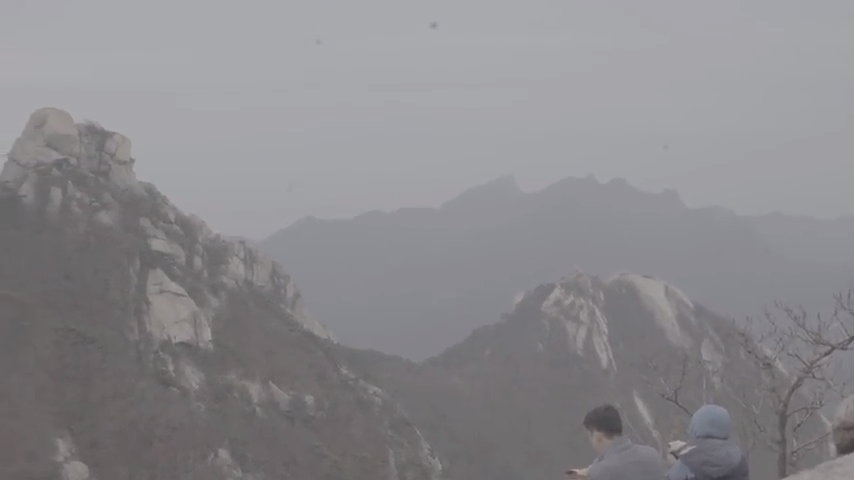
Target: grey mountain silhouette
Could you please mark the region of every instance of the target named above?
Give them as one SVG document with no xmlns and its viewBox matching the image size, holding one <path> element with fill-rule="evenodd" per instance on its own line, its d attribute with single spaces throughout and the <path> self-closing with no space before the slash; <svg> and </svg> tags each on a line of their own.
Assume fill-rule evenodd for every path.
<svg viewBox="0 0 855 480">
<path fill-rule="evenodd" d="M 594 178 L 565 178 L 537 192 L 523 192 L 509 175 L 467 190 L 437 208 L 403 208 L 390 213 L 369 212 L 350 219 L 303 219 L 263 240 L 261 246 L 299 278 L 302 292 L 313 313 L 327 322 L 345 344 L 420 359 L 440 353 L 478 327 L 493 322 L 510 304 L 517 293 L 547 278 L 556 278 L 578 267 L 597 276 L 626 271 L 651 274 L 681 286 L 688 294 L 723 314 L 738 317 L 759 314 L 764 306 L 778 300 L 803 305 L 811 311 L 833 305 L 832 294 L 853 285 L 853 217 L 825 220 L 781 215 L 745 216 L 723 208 L 687 208 L 676 191 L 667 190 L 657 194 L 642 192 L 620 178 L 601 184 Z"/>
</svg>

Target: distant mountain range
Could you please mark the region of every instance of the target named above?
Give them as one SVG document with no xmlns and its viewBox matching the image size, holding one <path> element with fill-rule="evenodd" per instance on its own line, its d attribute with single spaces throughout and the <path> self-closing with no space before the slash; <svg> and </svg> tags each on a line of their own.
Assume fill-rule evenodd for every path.
<svg viewBox="0 0 855 480">
<path fill-rule="evenodd" d="M 343 343 L 420 360 L 440 353 L 478 327 L 494 322 L 522 290 L 547 278 L 557 278 L 577 267 L 599 276 L 628 271 L 653 275 L 679 285 L 690 295 L 719 312 L 736 317 L 759 314 L 765 305 L 778 301 L 799 304 L 813 312 L 831 307 L 833 293 L 853 286 L 853 217 L 826 220 L 777 214 L 758 216 L 738 215 L 724 208 L 687 208 L 673 189 L 657 194 L 640 191 L 619 178 L 602 184 L 592 177 L 566 178 L 536 192 L 522 192 L 513 178 L 506 176 L 466 191 L 437 208 L 403 208 L 390 213 L 370 212 L 351 219 L 325 220 L 307 217 L 265 239 L 260 245 L 298 278 L 305 300 L 317 318 L 323 318 Z"/>
</svg>

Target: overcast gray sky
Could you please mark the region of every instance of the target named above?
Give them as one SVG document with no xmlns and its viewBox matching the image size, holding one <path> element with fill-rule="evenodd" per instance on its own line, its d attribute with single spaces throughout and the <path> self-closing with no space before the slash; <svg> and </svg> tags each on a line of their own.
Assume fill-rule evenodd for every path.
<svg viewBox="0 0 855 480">
<path fill-rule="evenodd" d="M 849 0 L 599 1 L 543 0 L 395 0 L 218 1 L 202 0 L 1 0 L 0 15 L 0 148 L 8 149 L 32 109 L 54 105 L 131 137 L 139 176 L 154 183 L 183 209 L 202 215 L 216 230 L 260 238 L 302 216 L 350 216 L 366 210 L 437 204 L 467 187 L 511 172 L 528 191 L 564 177 L 592 173 L 603 181 L 618 175 L 645 189 L 677 188 L 688 205 L 722 204 L 747 213 L 774 211 L 829 216 L 853 212 L 853 2 Z"/>
</svg>

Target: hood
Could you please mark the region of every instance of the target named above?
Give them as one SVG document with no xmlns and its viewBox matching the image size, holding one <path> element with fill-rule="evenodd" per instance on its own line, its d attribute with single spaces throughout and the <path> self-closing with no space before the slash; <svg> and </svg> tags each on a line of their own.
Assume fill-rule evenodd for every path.
<svg viewBox="0 0 855 480">
<path fill-rule="evenodd" d="M 688 432 L 691 439 L 697 439 L 701 438 L 710 439 L 728 440 L 731 432 L 731 419 L 727 410 L 722 407 L 715 405 L 704 405 L 694 413 L 691 419 Z"/>
<path fill-rule="evenodd" d="M 718 478 L 726 475 L 738 468 L 743 459 L 743 455 L 741 449 L 729 440 L 731 429 L 731 419 L 726 409 L 716 405 L 705 405 L 696 411 L 689 424 L 690 445 L 694 446 L 679 458 L 696 476 L 706 476 L 712 478 Z"/>
</svg>

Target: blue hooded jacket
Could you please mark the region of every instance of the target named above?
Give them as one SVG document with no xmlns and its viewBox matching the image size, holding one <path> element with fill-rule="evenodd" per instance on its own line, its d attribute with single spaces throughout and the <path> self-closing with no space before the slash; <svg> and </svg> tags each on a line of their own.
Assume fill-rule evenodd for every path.
<svg viewBox="0 0 855 480">
<path fill-rule="evenodd" d="M 749 472 L 747 460 L 738 446 L 730 441 L 731 427 L 731 419 L 726 409 L 715 405 L 704 405 L 694 414 L 689 425 L 689 440 L 678 460 L 668 473 L 667 480 L 749 480 Z"/>
</svg>

